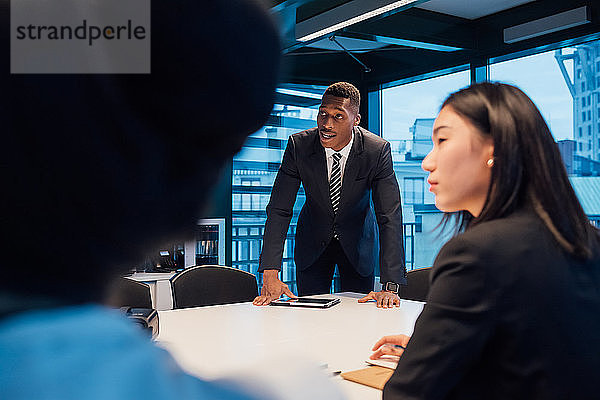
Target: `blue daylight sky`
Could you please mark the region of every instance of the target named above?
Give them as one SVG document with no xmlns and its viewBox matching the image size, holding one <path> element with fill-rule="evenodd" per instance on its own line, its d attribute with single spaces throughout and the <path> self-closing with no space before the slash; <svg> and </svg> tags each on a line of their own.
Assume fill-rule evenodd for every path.
<svg viewBox="0 0 600 400">
<path fill-rule="evenodd" d="M 490 79 L 516 85 L 532 98 L 546 120 L 556 140 L 573 139 L 573 101 L 554 56 L 554 51 L 551 51 L 490 65 Z M 448 94 L 469 84 L 469 70 L 415 82 L 383 90 L 383 136 L 389 140 L 397 140 L 410 139 L 409 130 L 416 118 L 435 118 L 441 104 Z M 565 64 L 572 80 L 572 62 L 568 60 Z"/>
</svg>

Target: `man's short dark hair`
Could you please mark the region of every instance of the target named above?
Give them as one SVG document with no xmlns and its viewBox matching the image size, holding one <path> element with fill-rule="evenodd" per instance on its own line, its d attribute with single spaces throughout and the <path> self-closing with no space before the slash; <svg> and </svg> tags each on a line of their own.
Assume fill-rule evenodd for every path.
<svg viewBox="0 0 600 400">
<path fill-rule="evenodd" d="M 325 91 L 324 95 L 329 95 L 337 97 L 346 98 L 350 99 L 350 104 L 358 110 L 360 106 L 360 93 L 358 89 L 353 85 L 349 83 L 345 82 L 338 82 L 329 86 Z"/>
</svg>

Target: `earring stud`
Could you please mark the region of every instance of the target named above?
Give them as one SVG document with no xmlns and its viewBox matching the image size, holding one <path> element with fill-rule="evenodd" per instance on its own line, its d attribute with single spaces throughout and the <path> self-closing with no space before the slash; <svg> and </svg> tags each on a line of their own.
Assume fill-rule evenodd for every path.
<svg viewBox="0 0 600 400">
<path fill-rule="evenodd" d="M 494 163 L 494 160 L 491 158 L 487 160 L 487 165 L 488 167 L 492 167 Z"/>
</svg>

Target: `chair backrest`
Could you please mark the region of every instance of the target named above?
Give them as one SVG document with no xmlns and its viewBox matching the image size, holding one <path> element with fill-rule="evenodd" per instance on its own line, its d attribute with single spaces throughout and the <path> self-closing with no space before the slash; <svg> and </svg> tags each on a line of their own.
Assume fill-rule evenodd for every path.
<svg viewBox="0 0 600 400">
<path fill-rule="evenodd" d="M 258 285 L 254 275 L 244 271 L 229 267 L 210 265 L 196 266 L 185 269 L 173 277 L 171 281 L 173 294 L 174 308 L 183 308 L 225 304 L 252 301 L 258 294 Z"/>
<path fill-rule="evenodd" d="M 407 286 L 401 286 L 399 295 L 403 299 L 422 301 L 426 300 L 429 288 L 429 278 L 431 267 L 425 267 L 412 270 L 407 272 Z"/>
<path fill-rule="evenodd" d="M 149 286 L 143 283 L 135 281 L 131 279 L 123 278 L 118 278 L 112 282 L 109 286 L 106 299 L 105 304 L 109 306 L 118 308 L 122 307 L 145 308 L 153 308 Z"/>
</svg>

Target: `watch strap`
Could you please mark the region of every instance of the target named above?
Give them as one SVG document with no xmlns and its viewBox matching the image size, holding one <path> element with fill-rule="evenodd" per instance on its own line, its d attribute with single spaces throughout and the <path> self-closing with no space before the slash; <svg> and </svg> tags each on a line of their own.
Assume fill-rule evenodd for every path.
<svg viewBox="0 0 600 400">
<path fill-rule="evenodd" d="M 399 293 L 399 284 L 389 281 L 390 282 L 386 282 L 384 286 L 384 291 L 391 292 L 397 294 Z"/>
</svg>

